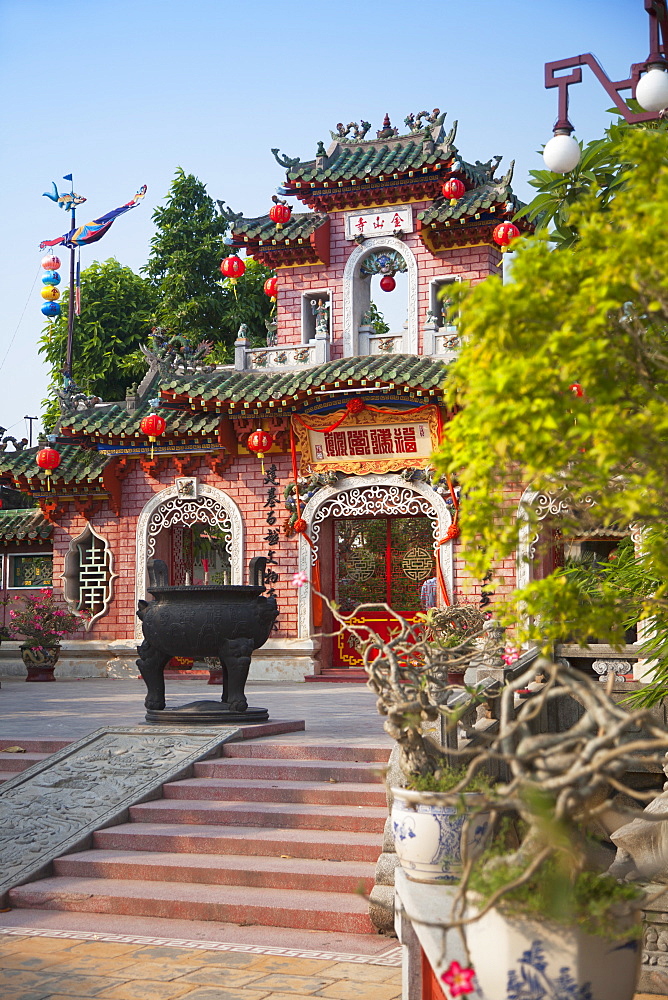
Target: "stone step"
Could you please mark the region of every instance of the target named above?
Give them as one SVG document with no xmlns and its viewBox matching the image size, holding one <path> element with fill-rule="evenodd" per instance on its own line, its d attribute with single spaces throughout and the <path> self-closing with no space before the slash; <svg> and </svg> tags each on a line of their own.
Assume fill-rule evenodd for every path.
<svg viewBox="0 0 668 1000">
<path fill-rule="evenodd" d="M 379 772 L 380 765 L 365 763 L 326 761 L 320 763 L 306 760 L 290 760 L 285 762 L 268 758 L 223 758 L 212 761 L 205 761 L 194 764 L 195 777 L 232 778 L 246 780 L 262 780 L 266 781 L 279 780 L 317 782 L 326 782 L 332 779 L 339 782 L 350 782 L 379 783 L 381 779 Z"/>
<path fill-rule="evenodd" d="M 50 754 L 46 752 L 35 752 L 32 751 L 23 753 L 0 753 L 0 766 L 4 772 L 10 772 L 15 773 L 23 771 L 35 764 L 45 760 Z"/>
<path fill-rule="evenodd" d="M 259 827 L 273 829 L 307 829 L 324 831 L 345 830 L 356 832 L 375 832 L 381 836 L 387 815 L 386 808 L 362 806 L 336 806 L 281 803 L 221 802 L 202 800 L 160 799 L 131 806 L 129 810 L 131 821 L 137 822 L 226 826 Z"/>
<path fill-rule="evenodd" d="M 325 892 L 263 888 L 247 886 L 219 886 L 137 880 L 91 879 L 68 877 L 54 877 L 16 887 L 9 894 L 10 906 L 95 913 L 118 913 L 135 916 L 166 917 L 241 923 L 256 923 L 261 925 L 361 933 L 375 933 L 368 915 L 366 899 L 353 893 Z"/>
<path fill-rule="evenodd" d="M 54 875 L 94 879 L 119 879 L 263 887 L 278 889 L 298 889 L 327 892 L 355 892 L 361 885 L 368 894 L 374 886 L 374 866 L 371 862 L 327 861 L 309 859 L 254 856 L 251 861 L 247 855 L 220 855 L 91 850 L 64 856 L 54 862 Z"/>
<path fill-rule="evenodd" d="M 0 738 L 0 752 L 5 750 L 10 747 L 19 746 L 23 751 L 50 754 L 56 752 L 70 745 L 74 741 L 66 739 L 56 739 L 48 737 L 40 738 L 33 737 L 25 739 L 21 737 L 8 737 L 4 738 Z"/>
<path fill-rule="evenodd" d="M 336 746 L 329 744 L 298 744 L 253 742 L 249 743 L 229 743 L 224 746 L 221 756 L 227 758 L 256 758 L 343 761 L 366 763 L 374 762 L 387 764 L 392 748 L 388 738 L 388 746 L 372 746 L 364 747 Z"/>
<path fill-rule="evenodd" d="M 101 849 L 180 853 L 241 855 L 248 856 L 282 856 L 338 861 L 343 860 L 376 862 L 381 852 L 381 836 L 377 833 L 330 830 L 324 837 L 322 831 L 311 829 L 276 829 L 253 826 L 247 827 L 169 824 L 163 823 L 128 823 L 95 831 L 93 838 L 93 847 Z"/>
<path fill-rule="evenodd" d="M 337 805 L 366 804 L 384 809 L 386 803 L 385 787 L 380 784 L 376 787 L 366 783 L 340 782 L 334 781 L 323 783 L 314 782 L 266 781 L 199 777 L 170 783 L 163 786 L 163 793 L 166 799 L 213 799 L 222 801 L 283 802 Z"/>
</svg>

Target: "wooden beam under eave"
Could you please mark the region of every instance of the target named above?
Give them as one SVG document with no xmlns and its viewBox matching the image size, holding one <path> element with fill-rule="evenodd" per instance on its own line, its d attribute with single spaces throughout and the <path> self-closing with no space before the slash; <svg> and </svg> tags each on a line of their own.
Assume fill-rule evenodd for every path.
<svg viewBox="0 0 668 1000">
<path fill-rule="evenodd" d="M 232 421 L 228 415 L 222 415 L 217 433 L 217 439 L 219 444 L 224 447 L 229 454 L 233 456 L 238 456 L 238 441 Z"/>
</svg>

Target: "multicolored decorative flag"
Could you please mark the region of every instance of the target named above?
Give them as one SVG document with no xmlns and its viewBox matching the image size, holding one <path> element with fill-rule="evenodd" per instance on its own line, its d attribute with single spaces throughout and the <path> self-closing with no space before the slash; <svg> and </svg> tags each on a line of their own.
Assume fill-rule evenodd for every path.
<svg viewBox="0 0 668 1000">
<path fill-rule="evenodd" d="M 79 246 L 91 244 L 102 238 L 114 222 L 116 218 L 133 208 L 144 198 L 148 186 L 143 185 L 136 194 L 133 199 L 124 205 L 90 222 L 76 228 L 56 239 L 40 243 L 40 249 L 62 245 L 71 249 Z"/>
</svg>

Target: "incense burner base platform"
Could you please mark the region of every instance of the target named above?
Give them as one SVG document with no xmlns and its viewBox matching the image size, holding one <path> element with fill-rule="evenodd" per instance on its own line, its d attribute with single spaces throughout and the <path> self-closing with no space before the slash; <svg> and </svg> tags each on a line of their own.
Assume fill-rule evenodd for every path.
<svg viewBox="0 0 668 1000">
<path fill-rule="evenodd" d="M 230 709 L 226 703 L 218 701 L 198 700 L 178 707 L 159 710 L 149 709 L 146 713 L 146 721 L 151 724 L 176 725 L 203 725 L 210 726 L 235 724 L 239 723 L 254 724 L 267 722 L 269 718 L 268 709 L 249 706 L 244 712 Z"/>
</svg>

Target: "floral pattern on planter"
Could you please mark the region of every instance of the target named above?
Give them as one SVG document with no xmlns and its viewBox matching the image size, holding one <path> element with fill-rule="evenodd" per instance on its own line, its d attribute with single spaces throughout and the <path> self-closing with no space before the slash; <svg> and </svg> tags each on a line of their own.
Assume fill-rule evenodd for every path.
<svg viewBox="0 0 668 1000">
<path fill-rule="evenodd" d="M 547 962 L 545 956 L 543 943 L 539 940 L 535 940 L 530 949 L 524 952 L 519 960 L 519 969 L 508 970 L 507 1000 L 594 1000 L 590 982 L 579 986 L 568 967 L 561 968 L 556 979 L 550 978 L 547 973 Z"/>
<path fill-rule="evenodd" d="M 59 658 L 60 646 L 37 646 L 24 644 L 20 646 L 22 658 L 27 670 L 26 681 L 55 681 L 55 666 Z"/>
<path fill-rule="evenodd" d="M 393 789 L 394 798 L 391 817 L 396 852 L 405 873 L 411 880 L 438 883 L 448 883 L 458 880 L 463 870 L 462 845 L 465 824 L 468 818 L 467 845 L 469 854 L 474 856 L 484 848 L 491 830 L 490 814 L 473 815 L 466 807 L 459 809 L 453 805 L 435 804 L 419 801 L 419 794 L 401 789 Z"/>
</svg>

